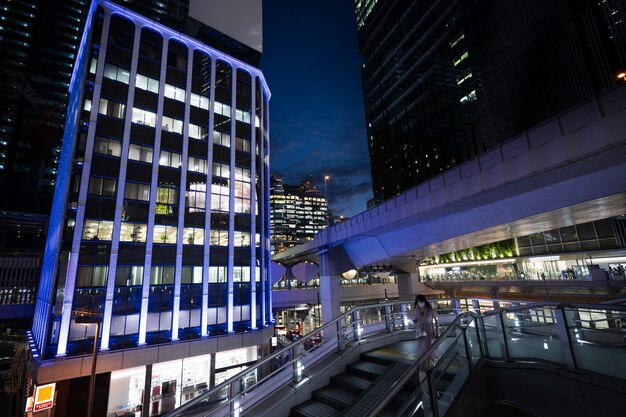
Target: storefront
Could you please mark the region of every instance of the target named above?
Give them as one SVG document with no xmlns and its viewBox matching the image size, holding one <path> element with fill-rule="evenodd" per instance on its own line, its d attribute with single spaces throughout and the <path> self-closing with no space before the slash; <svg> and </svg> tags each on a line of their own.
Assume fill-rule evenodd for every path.
<svg viewBox="0 0 626 417">
<path fill-rule="evenodd" d="M 173 410 L 205 392 L 211 387 L 212 354 L 197 356 L 116 371 L 112 371 L 107 410 L 107 417 L 141 417 L 144 404 L 148 407 L 143 416 L 158 416 Z M 258 358 L 258 350 L 257 345 L 245 348 L 214 353 L 214 384 L 217 385 L 256 363 Z M 256 382 L 256 373 L 252 373 L 244 379 L 244 388 Z M 146 380 L 149 379 L 149 398 L 145 400 Z"/>
</svg>

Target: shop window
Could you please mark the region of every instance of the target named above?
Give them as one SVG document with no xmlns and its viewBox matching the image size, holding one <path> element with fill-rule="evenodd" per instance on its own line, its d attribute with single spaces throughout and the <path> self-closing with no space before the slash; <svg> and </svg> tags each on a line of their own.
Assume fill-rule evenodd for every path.
<svg viewBox="0 0 626 417">
<path fill-rule="evenodd" d="M 129 368 L 111 372 L 111 378 L 107 410 L 107 416 L 133 416 L 140 415 L 143 404 L 146 367 L 141 365 L 141 367 Z"/>
</svg>

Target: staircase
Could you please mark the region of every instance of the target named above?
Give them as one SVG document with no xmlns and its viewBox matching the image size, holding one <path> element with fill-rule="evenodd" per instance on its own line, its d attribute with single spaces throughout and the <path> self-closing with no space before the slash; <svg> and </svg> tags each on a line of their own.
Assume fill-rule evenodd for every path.
<svg viewBox="0 0 626 417">
<path fill-rule="evenodd" d="M 292 408 L 290 417 L 323 417 L 342 416 L 358 399 L 377 379 L 387 371 L 392 361 L 365 352 L 360 359 L 346 366 L 346 370 L 342 373 L 331 377 L 328 385 L 313 392 L 311 399 Z"/>
</svg>

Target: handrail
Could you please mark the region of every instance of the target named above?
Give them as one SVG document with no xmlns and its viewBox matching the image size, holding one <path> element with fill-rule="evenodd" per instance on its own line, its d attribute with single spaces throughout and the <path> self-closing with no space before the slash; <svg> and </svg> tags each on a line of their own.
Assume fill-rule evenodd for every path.
<svg viewBox="0 0 626 417">
<path fill-rule="evenodd" d="M 345 319 L 354 316 L 355 312 L 366 310 L 373 308 L 379 308 L 399 306 L 405 304 L 412 304 L 412 301 L 394 301 L 390 302 L 358 306 L 337 317 L 294 342 L 283 348 L 278 350 L 264 359 L 211 389 L 165 415 L 168 417 L 176 417 L 196 406 L 197 404 L 215 397 L 226 388 L 231 387 L 246 375 L 257 370 L 270 363 L 284 354 L 291 351 L 306 353 L 303 344 L 310 339 L 316 337 L 320 333 L 329 332 L 333 336 L 343 336 L 341 333 L 344 328 L 339 328 L 340 323 L 344 323 Z M 273 371 L 268 377 L 256 383 L 258 385 L 273 376 L 286 369 L 291 365 L 297 362 L 299 356 L 292 355 L 292 358 L 280 368 Z M 321 344 L 335 342 L 334 337 L 327 341 L 323 338 Z M 437 302 L 446 301 L 452 301 L 452 299 L 438 299 Z M 228 400 L 229 403 L 235 400 L 231 394 Z M 243 392 L 235 393 L 239 395 L 250 390 L 246 388 Z M 350 324 L 354 323 L 353 319 Z"/>
<path fill-rule="evenodd" d="M 376 404 L 374 408 L 370 409 L 368 413 L 363 416 L 366 417 L 374 417 L 381 413 L 386 406 L 393 398 L 404 386 L 424 363 L 437 350 L 448 336 L 459 327 L 462 321 L 468 317 L 472 317 L 474 319 L 479 316 L 472 312 L 467 312 L 459 315 L 456 318 L 426 351 L 411 365 L 383 396 L 383 400 Z"/>
</svg>

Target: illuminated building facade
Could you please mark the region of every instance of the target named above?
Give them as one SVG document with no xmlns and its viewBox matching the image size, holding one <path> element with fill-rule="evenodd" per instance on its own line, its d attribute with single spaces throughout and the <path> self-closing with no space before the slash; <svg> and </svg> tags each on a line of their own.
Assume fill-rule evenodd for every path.
<svg viewBox="0 0 626 417">
<path fill-rule="evenodd" d="M 616 75 L 626 69 L 626 3 L 622 1 L 585 2 L 551 1 L 502 2 L 493 0 L 450 1 L 376 0 L 354 0 L 360 52 L 364 60 L 362 75 L 367 133 L 375 200 L 379 203 L 421 183 L 579 104 L 619 82 Z"/>
<path fill-rule="evenodd" d="M 272 176 L 270 184 L 270 219 L 272 254 L 278 253 L 285 249 L 313 239 L 314 234 L 329 226 L 330 214 L 326 197 L 315 187 L 310 178 L 297 185 L 284 184 L 282 177 Z"/>
<path fill-rule="evenodd" d="M 95 316 L 103 322 L 97 338 L 100 352 L 107 352 L 107 366 L 99 368 L 113 394 L 119 381 L 128 384 L 132 374 L 145 381 L 144 392 L 177 394 L 174 403 L 147 404 L 151 396 L 132 393 L 116 401 L 109 395 L 109 410 L 133 401 L 151 410 L 149 415 L 161 414 L 184 400 L 181 372 L 189 365 L 199 369 L 192 385 L 200 390 L 220 381 L 218 362 L 241 364 L 256 360 L 258 346 L 271 334 L 271 290 L 268 278 L 269 249 L 269 168 L 268 105 L 270 95 L 261 70 L 107 0 L 91 4 L 70 87 L 70 99 L 33 327 L 34 356 L 42 360 L 37 383 L 57 382 L 56 368 L 63 366 L 71 387 L 82 373 L 72 374 L 73 358 L 92 350 L 95 329 L 74 322 L 81 315 Z M 160 379 L 155 380 L 155 370 L 163 368 Z M 67 396 L 73 389 L 66 387 L 60 392 Z M 129 363 L 129 349 L 137 353 Z M 165 349 L 177 352 L 161 356 Z"/>
</svg>

